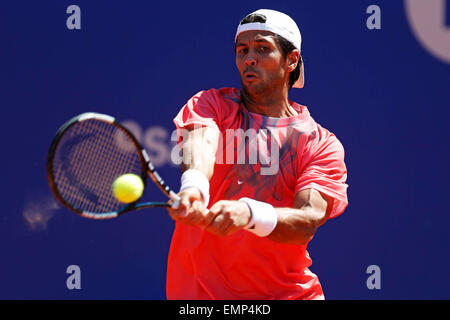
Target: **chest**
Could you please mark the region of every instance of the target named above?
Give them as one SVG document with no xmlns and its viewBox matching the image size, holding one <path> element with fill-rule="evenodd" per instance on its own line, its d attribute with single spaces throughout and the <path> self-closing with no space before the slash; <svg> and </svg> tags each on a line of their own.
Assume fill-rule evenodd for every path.
<svg viewBox="0 0 450 320">
<path fill-rule="evenodd" d="M 224 182 L 226 186 L 224 198 L 232 199 L 238 197 L 246 196 L 266 201 L 270 199 L 274 202 L 289 205 L 293 199 L 295 187 L 302 170 L 302 161 L 308 146 L 308 141 L 315 136 L 313 132 L 304 130 L 300 125 L 283 126 L 279 127 L 258 124 L 250 119 L 237 121 L 233 125 L 222 129 L 216 160 L 216 164 L 225 171 Z"/>
</svg>

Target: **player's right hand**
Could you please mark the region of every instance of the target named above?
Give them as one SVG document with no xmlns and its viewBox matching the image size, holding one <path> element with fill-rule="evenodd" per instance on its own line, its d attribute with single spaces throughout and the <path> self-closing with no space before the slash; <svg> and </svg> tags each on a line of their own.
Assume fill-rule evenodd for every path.
<svg viewBox="0 0 450 320">
<path fill-rule="evenodd" d="M 209 211 L 204 204 L 202 196 L 200 190 L 194 187 L 190 187 L 183 190 L 178 193 L 180 200 L 177 208 L 171 207 L 167 208 L 170 216 L 175 220 L 183 223 L 189 225 L 195 226 L 199 226 L 208 225 L 214 219 L 214 215 L 211 213 Z"/>
</svg>

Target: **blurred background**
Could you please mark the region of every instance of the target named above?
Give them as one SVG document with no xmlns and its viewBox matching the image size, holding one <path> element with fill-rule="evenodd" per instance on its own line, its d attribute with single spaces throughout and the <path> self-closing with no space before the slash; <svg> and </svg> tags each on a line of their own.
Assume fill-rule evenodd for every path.
<svg viewBox="0 0 450 320">
<path fill-rule="evenodd" d="M 148 151 L 164 179 L 175 189 L 179 188 L 179 168 L 170 161 L 172 119 L 188 99 L 200 90 L 224 87 L 241 87 L 234 61 L 234 35 L 238 22 L 249 13 L 261 8 L 275 9 L 290 15 L 299 25 L 303 37 L 302 48 L 306 80 L 304 89 L 292 89 L 290 99 L 307 106 L 315 120 L 338 137 L 345 147 L 349 189 L 349 206 L 343 215 L 329 221 L 319 229 L 308 250 L 313 260 L 312 271 L 318 274 L 327 299 L 450 299 L 450 237 L 447 231 L 450 218 L 447 202 L 449 187 L 450 7 L 449 0 L 341 1 L 308 0 L 210 1 L 1 1 L 0 6 L 0 105 L 2 112 L 2 209 L 0 213 L 0 299 L 165 299 L 165 275 L 168 251 L 174 224 L 164 209 L 148 210 L 127 214 L 114 220 L 98 222 L 82 218 L 61 207 L 53 198 L 46 181 L 45 162 L 49 144 L 60 125 L 77 114 L 92 111 L 110 114 L 131 128 Z M 66 268 L 77 264 L 81 271 L 81 290 L 68 290 Z M 65 12 L 71 4 L 81 9 L 81 29 L 68 29 L 66 23 L 71 14 Z M 379 266 L 382 287 L 370 290 L 367 285 L 368 267 Z M 380 29 L 369 29 L 377 12 L 367 10 L 371 4 L 380 8 Z M 149 188 L 144 198 L 165 199 L 157 188 Z"/>
</svg>

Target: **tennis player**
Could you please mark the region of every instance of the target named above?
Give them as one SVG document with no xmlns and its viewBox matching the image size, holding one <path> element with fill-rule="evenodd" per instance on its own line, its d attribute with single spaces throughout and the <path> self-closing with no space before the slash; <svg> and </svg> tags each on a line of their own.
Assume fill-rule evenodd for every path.
<svg viewBox="0 0 450 320">
<path fill-rule="evenodd" d="M 335 135 L 315 122 L 306 106 L 288 100 L 290 87 L 303 87 L 304 81 L 303 62 L 301 58 L 301 34 L 295 22 L 288 15 L 272 10 L 258 10 L 244 18 L 238 26 L 235 41 L 236 64 L 241 80 L 241 90 L 233 88 L 211 89 L 197 93 L 183 107 L 174 120 L 178 130 L 183 159 L 180 196 L 181 201 L 178 207 L 169 209 L 169 213 L 176 223 L 169 254 L 167 276 L 167 299 L 324 299 L 323 291 L 317 276 L 308 269 L 312 263 L 306 247 L 319 227 L 329 219 L 340 215 L 348 205 L 344 148 Z"/>
</svg>

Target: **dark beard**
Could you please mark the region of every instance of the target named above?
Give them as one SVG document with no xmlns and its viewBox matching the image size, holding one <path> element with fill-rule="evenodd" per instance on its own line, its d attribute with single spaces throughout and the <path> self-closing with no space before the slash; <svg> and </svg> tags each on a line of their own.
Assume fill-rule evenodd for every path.
<svg viewBox="0 0 450 320">
<path fill-rule="evenodd" d="M 262 94 L 268 91 L 268 87 L 264 82 L 260 82 L 258 85 L 254 86 L 252 86 L 250 90 L 248 87 L 249 86 L 246 86 L 241 77 L 241 86 L 242 90 L 246 95 L 246 96 L 251 98 L 253 96 Z"/>
</svg>

